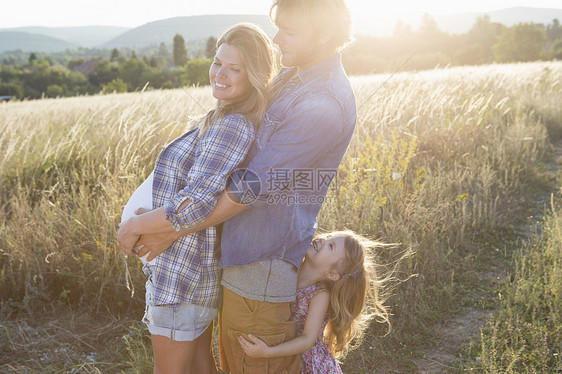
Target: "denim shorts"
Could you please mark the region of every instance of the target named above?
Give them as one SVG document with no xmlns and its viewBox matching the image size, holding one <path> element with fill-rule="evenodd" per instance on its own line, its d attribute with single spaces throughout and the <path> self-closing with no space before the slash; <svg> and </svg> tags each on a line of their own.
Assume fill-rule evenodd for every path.
<svg viewBox="0 0 562 374">
<path fill-rule="evenodd" d="M 218 315 L 218 309 L 205 307 L 193 304 L 187 303 L 176 304 L 172 306 L 166 305 L 154 305 L 153 300 L 153 286 L 150 280 L 146 282 L 146 307 L 143 322 L 148 326 L 149 332 L 153 335 L 159 335 L 167 337 L 175 341 L 193 341 L 201 335 Z"/>
</svg>

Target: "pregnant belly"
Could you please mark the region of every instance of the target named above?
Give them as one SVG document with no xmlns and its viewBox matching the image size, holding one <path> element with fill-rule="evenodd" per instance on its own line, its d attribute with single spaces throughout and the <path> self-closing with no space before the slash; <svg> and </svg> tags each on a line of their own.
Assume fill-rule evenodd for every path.
<svg viewBox="0 0 562 374">
<path fill-rule="evenodd" d="M 139 208 L 144 208 L 150 210 L 152 209 L 152 190 L 153 174 L 151 173 L 147 179 L 139 186 L 130 198 L 124 208 L 122 213 L 121 222 L 123 222 L 135 215 L 135 210 Z M 149 263 L 145 260 L 148 254 L 140 258 L 143 264 Z M 142 248 L 142 246 L 136 248 Z"/>
</svg>

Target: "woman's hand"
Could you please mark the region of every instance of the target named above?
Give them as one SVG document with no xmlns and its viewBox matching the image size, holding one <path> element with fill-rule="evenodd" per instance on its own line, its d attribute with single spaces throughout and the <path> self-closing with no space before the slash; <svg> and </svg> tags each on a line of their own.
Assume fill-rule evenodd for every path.
<svg viewBox="0 0 562 374">
<path fill-rule="evenodd" d="M 270 347 L 258 338 L 248 333 L 248 340 L 241 336 L 238 337 L 238 340 L 244 351 L 249 357 L 254 358 L 264 358 L 269 357 L 268 352 L 269 354 Z"/>
<path fill-rule="evenodd" d="M 147 261 L 151 261 L 159 254 L 163 252 L 167 249 L 181 236 L 174 232 L 169 233 L 145 234 L 140 235 L 139 239 L 135 244 L 135 248 L 141 249 L 135 253 L 139 258 L 142 257 L 148 253 Z M 136 215 L 141 215 L 151 211 L 143 208 L 138 208 L 135 212 Z"/>
<path fill-rule="evenodd" d="M 140 236 L 139 240 L 134 244 L 137 246 L 143 246 L 140 250 L 137 255 L 139 258 L 150 252 L 146 260 L 151 261 L 159 254 L 163 252 L 171 246 L 180 236 L 177 232 L 172 232 L 170 233 L 148 234 L 144 234 Z"/>
<path fill-rule="evenodd" d="M 151 261 L 158 255 L 170 247 L 181 235 L 175 232 L 149 233 L 142 234 L 143 231 L 140 227 L 140 223 L 136 221 L 145 214 L 150 212 L 154 213 L 157 211 L 141 208 L 135 209 L 135 215 L 128 220 L 120 224 L 117 234 L 117 239 L 120 249 L 127 254 L 141 258 L 149 252 L 150 253 L 146 260 Z M 148 215 L 142 218 L 148 217 Z"/>
</svg>

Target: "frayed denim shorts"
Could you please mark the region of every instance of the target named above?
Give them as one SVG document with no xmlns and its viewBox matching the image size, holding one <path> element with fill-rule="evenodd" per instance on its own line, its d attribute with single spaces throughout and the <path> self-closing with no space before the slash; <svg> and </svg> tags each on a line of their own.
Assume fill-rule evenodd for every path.
<svg viewBox="0 0 562 374">
<path fill-rule="evenodd" d="M 154 305 L 153 300 L 153 295 L 154 287 L 149 279 L 146 283 L 146 307 L 143 322 L 148 326 L 149 332 L 153 335 L 159 335 L 167 337 L 175 341 L 194 341 L 202 334 L 218 315 L 218 309 L 205 307 L 188 303 L 177 304 L 173 306 L 161 305 Z"/>
</svg>

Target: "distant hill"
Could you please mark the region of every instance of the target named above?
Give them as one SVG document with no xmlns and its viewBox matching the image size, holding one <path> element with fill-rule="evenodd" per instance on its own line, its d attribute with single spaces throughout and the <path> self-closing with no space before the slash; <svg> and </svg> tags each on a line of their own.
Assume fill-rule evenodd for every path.
<svg viewBox="0 0 562 374">
<path fill-rule="evenodd" d="M 550 23 L 556 18 L 562 22 L 562 9 L 550 9 L 523 7 L 516 7 L 483 13 L 469 13 L 446 16 L 435 17 L 436 22 L 441 29 L 452 33 L 463 33 L 468 31 L 473 26 L 476 19 L 484 15 L 490 16 L 491 22 L 499 23 L 508 26 L 512 26 L 518 23 L 536 23 L 546 25 Z"/>
<path fill-rule="evenodd" d="M 242 22 L 251 22 L 258 25 L 267 33 L 272 37 L 275 32 L 275 28 L 267 15 L 207 15 L 201 16 L 177 17 L 151 22 L 123 33 L 102 46 L 109 48 L 134 47 L 138 48 L 151 45 L 157 45 L 163 42 L 167 44 L 171 44 L 175 34 L 181 34 L 185 40 L 190 40 L 204 38 L 211 36 L 219 36 L 230 26 Z"/>
<path fill-rule="evenodd" d="M 23 27 L 7 29 L 0 29 L 0 31 L 14 31 L 45 35 L 66 41 L 76 45 L 89 48 L 96 47 L 105 43 L 119 35 L 131 29 L 127 27 L 105 26 L 92 26 L 70 27 L 45 27 L 33 26 L 31 27 Z"/>
<path fill-rule="evenodd" d="M 491 21 L 501 23 L 507 26 L 511 26 L 517 23 L 524 22 L 528 22 L 532 19 L 532 22 L 545 24 L 552 23 L 553 19 L 557 18 L 558 20 L 562 22 L 562 8 L 558 9 L 535 8 L 527 7 L 515 7 L 496 11 L 488 12 L 491 18 Z"/>
<path fill-rule="evenodd" d="M 7 51 L 20 49 L 24 51 L 35 52 L 41 51 L 42 52 L 54 52 L 63 51 L 69 48 L 76 48 L 76 45 L 63 40 L 44 35 L 34 34 L 25 32 L 5 31 L 0 31 L 0 53 Z"/>
<path fill-rule="evenodd" d="M 515 24 L 524 22 L 550 24 L 555 17 L 562 22 L 562 9 L 554 9 L 523 7 L 516 7 L 488 12 L 480 12 L 464 13 L 445 15 L 438 15 L 430 14 L 436 22 L 440 30 L 455 34 L 466 33 L 473 25 L 477 18 L 486 15 L 490 16 L 491 22 L 501 23 L 506 26 L 512 26 Z M 378 18 L 375 16 L 367 19 L 359 17 L 356 21 L 355 28 L 355 33 L 380 36 L 385 35 L 392 35 L 397 20 L 382 17 Z M 409 15 L 411 16 L 401 18 L 402 23 L 409 24 L 415 31 L 419 26 L 423 15 Z"/>
<path fill-rule="evenodd" d="M 275 35 L 275 28 L 267 15 L 207 15 L 197 16 L 177 17 L 151 22 L 132 29 L 124 27 L 104 26 L 62 27 L 28 27 L 0 29 L 0 53 L 18 49 L 25 51 L 52 52 L 62 51 L 68 48 L 86 47 L 113 48 L 139 48 L 158 45 L 162 42 L 170 45 L 175 34 L 180 33 L 187 42 L 194 40 L 206 39 L 210 36 L 218 36 L 231 25 L 242 22 L 252 22 L 259 26 L 271 36 Z M 557 17 L 562 22 L 562 9 L 550 9 L 523 7 L 516 7 L 483 13 L 466 13 L 447 15 L 431 15 L 441 30 L 454 34 L 465 33 L 471 28 L 478 17 L 489 14 L 491 21 L 510 26 L 522 22 L 549 24 Z M 382 16 L 368 15 L 369 19 L 358 17 L 354 23 L 354 30 L 356 35 L 366 34 L 380 36 L 393 34 L 397 20 Z M 402 22 L 410 25 L 414 31 L 419 27 L 422 15 L 412 15 L 401 19 Z"/>
</svg>

